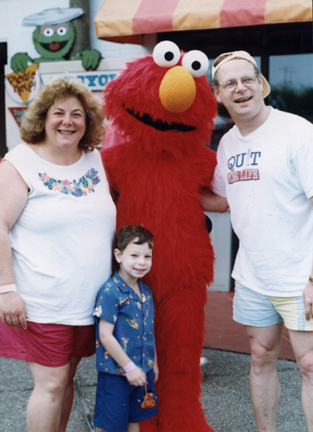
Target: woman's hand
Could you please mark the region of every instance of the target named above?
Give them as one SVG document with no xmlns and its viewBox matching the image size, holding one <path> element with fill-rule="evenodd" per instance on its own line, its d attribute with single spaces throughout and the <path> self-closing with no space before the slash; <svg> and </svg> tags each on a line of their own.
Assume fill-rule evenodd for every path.
<svg viewBox="0 0 313 432">
<path fill-rule="evenodd" d="M 27 315 L 25 305 L 23 300 L 21 296 L 16 292 L 9 292 L 0 294 L 0 318 L 2 322 L 5 326 L 9 325 L 16 328 L 20 328 L 27 329 Z"/>
</svg>

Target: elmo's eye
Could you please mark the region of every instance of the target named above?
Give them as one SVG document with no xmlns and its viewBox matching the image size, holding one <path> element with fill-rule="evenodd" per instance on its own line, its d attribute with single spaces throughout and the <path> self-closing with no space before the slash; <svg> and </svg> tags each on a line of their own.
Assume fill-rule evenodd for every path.
<svg viewBox="0 0 313 432">
<path fill-rule="evenodd" d="M 60 36 L 64 36 L 67 32 L 67 31 L 66 27 L 59 27 L 57 30 L 57 34 Z"/>
<path fill-rule="evenodd" d="M 54 34 L 54 30 L 51 28 L 47 28 L 43 31 L 43 35 L 46 37 L 50 37 Z"/>
<path fill-rule="evenodd" d="M 170 41 L 163 41 L 156 45 L 153 51 L 153 58 L 156 64 L 161 67 L 165 68 L 175 66 L 178 62 L 180 58 L 180 51 L 177 45 Z"/>
<path fill-rule="evenodd" d="M 209 65 L 209 61 L 207 56 L 202 52 L 197 50 L 194 50 L 189 52 L 183 57 L 182 62 L 182 66 L 186 68 L 192 75 L 192 76 L 196 78 L 201 76 L 205 74 L 207 72 Z"/>
</svg>

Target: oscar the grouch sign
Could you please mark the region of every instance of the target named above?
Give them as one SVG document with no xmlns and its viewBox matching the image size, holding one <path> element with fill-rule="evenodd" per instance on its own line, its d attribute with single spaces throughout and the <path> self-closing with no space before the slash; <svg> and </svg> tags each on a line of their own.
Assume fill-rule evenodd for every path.
<svg viewBox="0 0 313 432">
<path fill-rule="evenodd" d="M 69 54 L 75 40 L 75 30 L 71 20 L 78 17 L 84 13 L 83 9 L 79 8 L 52 8 L 43 10 L 39 13 L 25 17 L 23 21 L 23 26 L 36 26 L 32 38 L 33 43 L 36 50 L 41 56 L 37 58 L 32 58 L 26 53 L 16 53 L 11 59 L 10 65 L 13 72 L 5 76 L 11 89 L 7 89 L 9 93 L 13 90 L 22 100 L 27 105 L 29 101 L 36 82 L 36 73 L 39 63 L 46 62 L 57 62 L 71 60 L 81 60 L 85 70 L 96 70 L 102 57 L 100 52 L 94 49 L 86 49 L 69 59 Z"/>
<path fill-rule="evenodd" d="M 78 17 L 84 13 L 83 9 L 79 8 L 54 8 L 44 10 L 40 13 L 28 16 L 23 21 L 23 26 L 36 26 L 32 38 L 35 49 L 42 57 L 32 59 L 27 53 L 18 53 L 13 56 L 11 60 L 11 68 L 16 73 L 20 72 L 24 73 L 29 62 L 34 63 L 62 61 L 70 60 L 68 56 L 75 40 L 75 32 L 74 25 L 69 21 Z M 96 70 L 101 59 L 101 53 L 94 49 L 85 49 L 70 59 L 71 60 L 81 60 L 85 70 Z"/>
<path fill-rule="evenodd" d="M 43 10 L 39 13 L 33 14 L 24 18 L 23 22 L 23 26 L 35 26 L 32 36 L 33 45 L 41 57 L 32 58 L 25 52 L 16 53 L 11 59 L 10 65 L 13 72 L 6 75 L 6 89 L 9 95 L 14 101 L 24 106 L 9 108 L 19 127 L 22 114 L 27 108 L 28 103 L 32 100 L 34 94 L 38 91 L 40 84 L 40 79 L 37 70 L 40 63 L 45 62 L 59 62 L 71 60 L 81 60 L 83 66 L 85 70 L 96 70 L 102 57 L 100 51 L 93 49 L 86 49 L 70 58 L 70 52 L 73 46 L 75 39 L 75 29 L 71 21 L 84 13 L 83 9 L 79 8 L 53 8 Z"/>
</svg>

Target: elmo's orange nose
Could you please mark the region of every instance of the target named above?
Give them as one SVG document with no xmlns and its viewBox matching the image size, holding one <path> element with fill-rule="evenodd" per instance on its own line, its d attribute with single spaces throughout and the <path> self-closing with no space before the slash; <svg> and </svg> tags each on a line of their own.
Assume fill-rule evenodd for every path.
<svg viewBox="0 0 313 432">
<path fill-rule="evenodd" d="M 196 87 L 194 79 L 188 70 L 181 66 L 175 66 L 167 71 L 162 80 L 159 90 L 159 96 L 162 104 L 169 112 L 178 113 L 185 111 L 191 106 L 195 99 L 196 93 Z"/>
</svg>

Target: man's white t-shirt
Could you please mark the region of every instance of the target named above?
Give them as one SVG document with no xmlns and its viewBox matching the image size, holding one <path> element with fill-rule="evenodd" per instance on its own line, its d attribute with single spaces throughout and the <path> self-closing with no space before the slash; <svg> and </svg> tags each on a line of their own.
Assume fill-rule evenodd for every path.
<svg viewBox="0 0 313 432">
<path fill-rule="evenodd" d="M 263 125 L 247 136 L 242 136 L 236 125 L 224 135 L 218 147 L 217 156 L 218 164 L 215 171 L 213 183 L 214 192 L 226 198 L 230 207 L 232 226 L 239 239 L 240 244 L 233 271 L 232 276 L 242 284 L 260 293 L 277 296 L 292 296 L 301 295 L 311 273 L 313 261 L 313 208 L 309 200 L 313 195 L 313 125 L 301 117 L 271 108 L 270 115 Z"/>
</svg>

